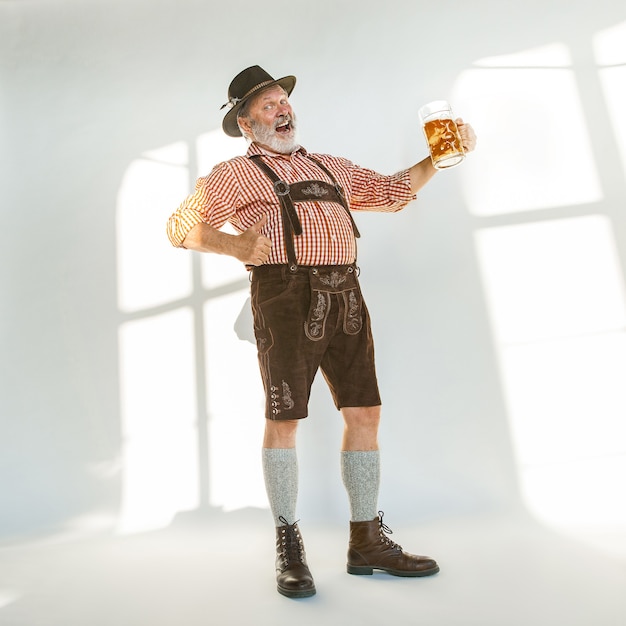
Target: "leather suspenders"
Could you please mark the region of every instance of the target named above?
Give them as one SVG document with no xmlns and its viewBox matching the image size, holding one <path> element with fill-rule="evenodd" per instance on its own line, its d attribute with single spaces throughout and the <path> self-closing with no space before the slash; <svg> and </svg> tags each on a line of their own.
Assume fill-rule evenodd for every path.
<svg viewBox="0 0 626 626">
<path fill-rule="evenodd" d="M 285 244 L 290 270 L 295 271 L 297 264 L 293 237 L 302 235 L 302 226 L 294 206 L 294 201 L 311 201 L 318 200 L 336 202 L 343 206 L 349 217 L 355 237 L 359 238 L 360 234 L 349 208 L 341 186 L 329 169 L 316 159 L 308 155 L 305 155 L 325 172 L 332 182 L 332 186 L 323 181 L 302 181 L 290 185 L 280 179 L 276 172 L 265 163 L 260 155 L 250 155 L 250 159 L 270 180 L 273 184 L 273 188 L 280 202 Z"/>
</svg>

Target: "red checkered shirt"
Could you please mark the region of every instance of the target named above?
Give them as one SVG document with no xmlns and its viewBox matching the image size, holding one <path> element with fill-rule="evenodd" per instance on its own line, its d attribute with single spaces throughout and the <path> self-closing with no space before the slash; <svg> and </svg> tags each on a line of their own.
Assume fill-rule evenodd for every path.
<svg viewBox="0 0 626 626">
<path fill-rule="evenodd" d="M 188 196 L 168 220 L 167 229 L 169 239 L 174 246 L 181 247 L 188 232 L 197 224 L 203 222 L 219 230 L 228 221 L 239 234 L 252 226 L 266 214 L 269 219 L 261 232 L 273 242 L 268 264 L 286 264 L 287 258 L 284 243 L 280 204 L 269 179 L 248 157 L 253 154 L 262 154 L 265 161 L 281 179 L 289 184 L 309 180 L 332 182 L 320 167 L 306 157 L 303 147 L 288 156 L 267 151 L 252 142 L 246 154 L 216 165 L 208 176 L 198 178 L 194 193 Z M 350 220 L 343 206 L 333 202 L 313 201 L 294 203 L 303 228 L 303 234 L 294 238 L 297 262 L 302 265 L 319 265 L 346 264 L 356 261 L 356 245 Z M 408 169 L 388 177 L 355 165 L 346 159 L 322 154 L 311 154 L 332 172 L 343 189 L 351 210 L 397 212 L 417 197 L 410 192 L 410 181 Z"/>
</svg>

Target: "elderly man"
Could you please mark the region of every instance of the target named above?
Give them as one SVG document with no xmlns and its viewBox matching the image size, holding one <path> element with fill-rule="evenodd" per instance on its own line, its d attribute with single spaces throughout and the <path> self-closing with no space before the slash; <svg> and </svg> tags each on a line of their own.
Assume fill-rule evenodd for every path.
<svg viewBox="0 0 626 626">
<path fill-rule="evenodd" d="M 378 440 L 381 401 L 378 389 L 369 316 L 359 287 L 355 238 L 360 236 L 351 211 L 398 211 L 415 199 L 417 191 L 437 173 L 429 157 L 389 177 L 358 166 L 345 159 L 323 154 L 311 154 L 298 144 L 296 117 L 288 100 L 297 79 L 291 75 L 276 80 L 257 65 L 238 73 L 229 86 L 223 129 L 228 136 L 244 136 L 251 142 L 247 154 L 217 165 L 208 176 L 198 179 L 195 190 L 170 217 L 167 233 L 173 245 L 197 251 L 230 255 L 242 261 L 251 270 L 251 299 L 259 363 L 266 396 L 266 421 L 262 455 L 265 484 L 276 528 L 276 572 L 278 592 L 288 597 L 307 597 L 316 593 L 296 518 L 298 475 L 296 433 L 299 420 L 307 417 L 310 391 L 315 374 L 320 368 L 345 424 L 340 458 L 342 478 L 348 494 L 351 514 L 347 569 L 350 574 L 371 574 L 376 569 L 398 576 L 428 576 L 440 571 L 434 559 L 410 554 L 388 538 L 389 531 L 377 506 L 380 472 Z M 472 127 L 457 120 L 465 151 L 474 150 L 475 136 Z M 218 230 L 228 221 L 238 234 L 234 235 Z"/>
</svg>

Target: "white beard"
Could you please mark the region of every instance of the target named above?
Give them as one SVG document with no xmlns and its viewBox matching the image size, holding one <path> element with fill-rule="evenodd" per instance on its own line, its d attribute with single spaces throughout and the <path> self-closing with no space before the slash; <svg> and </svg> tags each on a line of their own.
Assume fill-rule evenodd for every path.
<svg viewBox="0 0 626 626">
<path fill-rule="evenodd" d="M 290 123 L 292 130 L 289 137 L 282 137 L 275 132 L 275 126 L 262 124 L 250 118 L 250 125 L 256 142 L 268 147 L 273 151 L 282 154 L 289 154 L 296 150 L 299 146 L 297 135 L 297 129 L 295 121 L 295 116 L 290 116 Z"/>
</svg>

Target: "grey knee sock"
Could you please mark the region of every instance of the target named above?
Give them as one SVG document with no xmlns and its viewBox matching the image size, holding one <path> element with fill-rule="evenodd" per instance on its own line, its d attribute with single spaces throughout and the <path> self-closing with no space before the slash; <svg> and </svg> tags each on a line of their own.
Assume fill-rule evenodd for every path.
<svg viewBox="0 0 626 626">
<path fill-rule="evenodd" d="M 266 490 L 271 510 L 277 527 L 285 523 L 278 518 L 283 517 L 290 524 L 296 523 L 295 513 L 298 490 L 298 469 L 296 449 L 292 448 L 285 449 L 263 448 L 262 452 L 263 468 Z"/>
<path fill-rule="evenodd" d="M 377 505 L 380 480 L 380 457 L 379 451 L 341 451 L 341 469 L 343 482 L 347 491 L 351 510 L 351 521 L 370 521 L 377 517 Z"/>
</svg>

